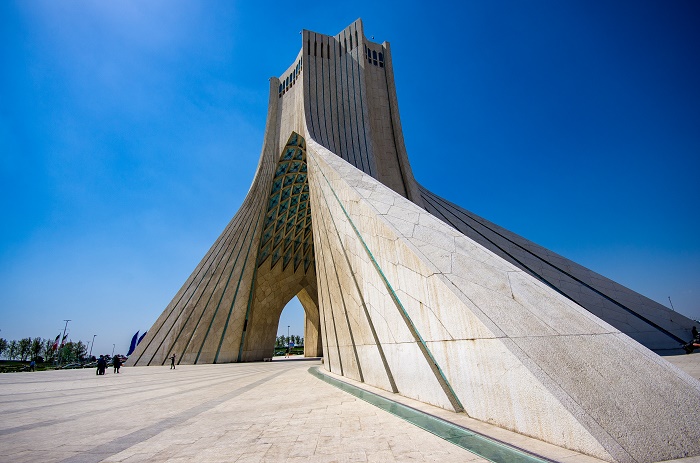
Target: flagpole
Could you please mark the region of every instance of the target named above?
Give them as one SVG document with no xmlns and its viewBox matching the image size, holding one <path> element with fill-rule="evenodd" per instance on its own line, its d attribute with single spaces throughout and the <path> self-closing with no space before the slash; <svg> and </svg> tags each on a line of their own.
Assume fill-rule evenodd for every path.
<svg viewBox="0 0 700 463">
<path fill-rule="evenodd" d="M 92 354 L 91 356 L 92 350 L 94 346 L 94 342 L 96 335 L 95 333 L 93 336 L 93 338 L 92 343 L 90 348 L 90 352 L 89 356 L 91 361 L 92 356 Z"/>
<path fill-rule="evenodd" d="M 56 337 L 54 343 L 52 347 L 53 352 L 57 351 L 58 347 L 58 345 L 60 338 L 61 334 L 59 331 L 59 333 Z M 56 366 L 58 366 L 58 359 L 54 354 L 54 358 L 53 361 Z"/>
<path fill-rule="evenodd" d="M 64 327 L 63 336 L 61 339 L 61 347 L 59 348 L 60 350 L 63 346 L 63 341 L 65 338 L 67 326 L 68 322 L 72 320 L 63 320 L 66 322 Z M 63 351 L 59 350 L 59 355 L 58 364 L 59 368 L 61 364 L 61 356 L 62 352 Z"/>
</svg>

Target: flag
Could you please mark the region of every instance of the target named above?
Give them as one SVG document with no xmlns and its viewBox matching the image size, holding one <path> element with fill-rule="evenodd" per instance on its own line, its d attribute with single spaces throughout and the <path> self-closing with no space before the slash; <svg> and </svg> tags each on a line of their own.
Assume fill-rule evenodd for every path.
<svg viewBox="0 0 700 463">
<path fill-rule="evenodd" d="M 61 347 L 64 347 L 66 343 L 66 339 L 68 335 L 69 334 L 65 334 L 62 339 L 61 343 Z"/>
<path fill-rule="evenodd" d="M 143 333 L 139 338 L 137 342 L 137 345 L 140 344 L 140 343 L 143 339 L 147 333 L 147 331 Z"/>
<path fill-rule="evenodd" d="M 137 331 L 132 338 L 130 345 L 130 347 L 126 355 L 129 356 L 132 354 L 137 344 L 137 340 L 139 332 L 140 331 Z"/>
<path fill-rule="evenodd" d="M 54 343 L 52 347 L 52 350 L 57 350 L 58 346 L 59 339 L 60 337 L 60 332 L 56 337 Z"/>
</svg>

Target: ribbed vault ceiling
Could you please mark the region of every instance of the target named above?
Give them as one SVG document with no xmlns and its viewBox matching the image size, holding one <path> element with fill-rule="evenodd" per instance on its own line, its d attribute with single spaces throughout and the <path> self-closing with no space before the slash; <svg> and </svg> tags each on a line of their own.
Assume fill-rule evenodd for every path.
<svg viewBox="0 0 700 463">
<path fill-rule="evenodd" d="M 314 262 L 314 256 L 308 181 L 305 144 L 303 137 L 293 132 L 282 153 L 275 172 L 268 199 L 263 229 L 258 256 L 258 266 L 263 265 L 269 258 L 271 270 L 279 263 L 285 268 L 292 263 L 295 273 L 301 264 L 305 273 Z"/>
</svg>

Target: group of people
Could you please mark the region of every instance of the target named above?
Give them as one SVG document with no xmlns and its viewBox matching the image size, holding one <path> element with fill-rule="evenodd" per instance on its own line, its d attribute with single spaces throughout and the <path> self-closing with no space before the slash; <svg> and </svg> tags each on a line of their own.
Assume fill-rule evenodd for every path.
<svg viewBox="0 0 700 463">
<path fill-rule="evenodd" d="M 96 375 L 104 375 L 107 367 L 107 359 L 104 355 L 100 355 L 99 359 L 97 361 L 97 368 Z M 123 364 L 120 357 L 118 355 L 113 357 L 113 361 L 114 373 L 119 373 L 120 368 Z M 176 354 L 172 353 L 174 354 L 170 357 L 171 363 L 171 369 L 175 369 Z"/>
<path fill-rule="evenodd" d="M 104 355 L 100 355 L 99 359 L 97 361 L 97 368 L 96 375 L 104 375 L 107 367 L 107 360 Z M 114 356 L 113 361 L 114 373 L 119 373 L 120 368 L 122 365 L 121 358 L 118 356 Z"/>
</svg>

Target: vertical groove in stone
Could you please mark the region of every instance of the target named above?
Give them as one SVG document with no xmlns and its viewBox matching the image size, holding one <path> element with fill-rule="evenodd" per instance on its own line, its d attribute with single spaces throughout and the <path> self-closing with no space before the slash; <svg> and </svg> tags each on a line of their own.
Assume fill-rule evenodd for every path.
<svg viewBox="0 0 700 463">
<path fill-rule="evenodd" d="M 218 280 L 206 303 L 202 309 L 201 313 L 194 327 L 190 332 L 191 333 L 183 349 L 177 351 L 186 352 L 188 347 L 196 332 L 214 294 L 215 290 L 224 274 L 226 268 L 237 247 L 242 247 L 242 243 L 250 228 L 250 221 L 245 232 L 237 236 L 237 241 L 228 252 L 228 256 Z M 190 318 L 194 313 L 198 305 L 199 299 L 198 299 L 171 345 L 170 351 L 173 351 Z M 225 286 L 221 294 L 216 310 L 217 310 L 225 294 L 232 276 L 235 270 L 238 259 L 237 255 L 230 272 Z M 252 210 L 246 210 L 246 219 L 252 215 Z M 178 361 L 178 365 L 182 361 L 183 355 L 181 355 Z M 164 358 L 161 366 L 166 362 L 167 358 Z M 204 292 L 200 293 L 200 299 Z M 243 223 L 247 222 L 244 219 Z"/>
<path fill-rule="evenodd" d="M 323 264 L 323 273 L 326 283 L 325 287 L 327 298 L 327 304 L 324 304 L 323 311 L 329 310 L 332 323 L 338 359 L 340 370 L 340 374 L 344 377 L 344 371 L 342 359 L 342 355 L 340 351 L 339 342 L 335 320 L 335 313 L 333 306 L 328 279 L 328 267 L 323 249 L 321 247 L 320 252 L 322 256 Z M 324 285 L 319 285 L 319 291 L 322 291 Z"/>
<path fill-rule="evenodd" d="M 335 89 L 336 106 L 335 106 L 337 131 L 338 133 L 339 151 L 335 153 L 348 162 L 347 147 L 347 138 L 345 130 L 344 102 L 342 95 L 342 67 L 343 53 L 342 42 L 339 36 L 337 43 L 339 54 L 334 57 Z M 341 122 L 342 124 L 342 131 L 341 128 Z"/>
<path fill-rule="evenodd" d="M 146 365 L 150 365 L 177 320 L 182 314 L 184 309 L 197 291 L 204 278 L 212 267 L 216 268 L 219 265 L 211 263 L 216 260 L 222 250 L 227 249 L 229 244 L 225 244 L 232 238 L 236 228 L 241 219 L 236 220 L 235 216 L 216 242 L 202 261 L 208 260 L 208 257 L 212 257 L 211 262 L 207 265 L 200 264 L 199 269 L 195 271 L 198 275 L 190 279 L 190 283 L 185 291 L 182 292 L 178 302 L 174 304 L 169 314 L 159 326 L 134 363 L 135 366 L 140 362 L 142 358 L 150 348 L 151 344 L 157 337 L 168 321 L 176 308 L 181 307 L 175 319 L 171 323 L 166 333 L 159 343 Z M 193 288 L 183 306 L 179 306 L 182 299 L 191 287 L 191 285 L 195 280 L 198 283 Z M 204 274 L 198 281 L 199 273 L 206 268 Z M 216 254 L 212 254 L 213 250 L 218 247 Z M 223 254 L 219 262 L 223 259 Z M 208 285 L 210 280 L 206 280 Z M 188 284 L 186 282 L 183 288 Z M 224 236 L 228 233 L 228 236 Z"/>
<path fill-rule="evenodd" d="M 315 33 L 314 35 L 314 55 L 311 59 L 311 66 L 309 70 L 313 72 L 314 88 L 314 93 L 311 102 L 315 110 L 316 116 L 316 129 L 313 134 L 313 138 L 317 139 L 322 140 L 321 134 L 320 119 L 318 96 L 318 58 L 316 54 L 317 42 L 317 38 Z"/>
<path fill-rule="evenodd" d="M 346 123 L 350 128 L 350 144 L 352 147 L 352 165 L 360 168 L 361 165 L 359 156 L 357 152 L 357 147 L 355 145 L 355 133 L 357 129 L 353 121 L 355 114 L 354 108 L 355 108 L 354 92 L 351 96 L 351 81 L 350 77 L 352 72 L 352 51 L 350 48 L 345 55 L 345 79 L 348 95 L 348 114 L 346 119 Z"/>
<path fill-rule="evenodd" d="M 322 288 L 320 283 L 321 279 L 321 275 L 324 270 L 322 267 L 321 245 L 319 247 L 315 241 L 320 239 L 323 233 L 321 221 L 316 221 L 312 220 L 312 231 L 314 238 L 314 248 L 316 267 L 317 293 L 319 314 L 319 328 L 323 350 L 324 357 L 328 370 L 332 371 L 331 351 L 326 318 L 326 314 L 324 309 Z M 317 198 L 318 194 L 315 187 L 311 181 L 309 183 L 309 190 L 310 198 Z M 311 169 L 308 161 L 309 157 L 308 148 L 307 146 L 307 164 Z M 318 201 L 312 201 L 318 205 Z M 325 343 L 322 341 L 325 337 Z"/>
<path fill-rule="evenodd" d="M 324 358 L 326 358 L 328 363 L 328 370 L 332 372 L 332 368 L 330 352 L 330 344 L 328 336 L 328 329 L 326 323 L 325 311 L 321 303 L 321 289 L 319 286 L 318 290 L 319 302 L 319 308 L 320 318 L 324 322 L 319 324 L 323 327 L 323 334 L 326 340 L 324 347 Z M 317 267 L 317 278 L 320 278 L 320 264 L 318 269 Z M 317 257 L 316 261 L 318 264 L 319 260 Z"/>
<path fill-rule="evenodd" d="M 357 161 L 354 149 L 354 143 L 352 133 L 350 96 L 348 80 L 348 66 L 349 52 L 346 46 L 343 56 L 343 65 L 341 71 L 341 77 L 343 84 L 342 90 L 343 94 L 344 110 L 344 123 L 346 142 L 347 161 L 353 165 L 356 165 Z M 347 36 L 343 41 L 347 44 Z"/>
<path fill-rule="evenodd" d="M 361 128 L 362 126 L 362 133 L 364 140 L 364 157 L 366 161 L 367 169 L 363 171 L 374 178 L 378 175 L 374 172 L 373 172 L 370 152 L 367 141 L 367 132 L 370 128 L 365 123 L 365 115 L 364 96 L 362 91 L 362 87 L 364 82 L 362 68 L 365 62 L 364 55 L 360 58 L 363 51 L 360 47 L 358 42 L 357 51 L 357 64 L 358 68 L 357 79 L 357 88 L 359 89 L 360 113 L 362 117 Z M 361 41 L 364 43 L 364 36 Z"/>
<path fill-rule="evenodd" d="M 245 271 L 253 242 L 255 242 L 255 233 L 260 222 L 264 214 L 264 205 L 261 211 L 260 211 L 258 220 L 257 220 L 252 234 L 250 240 L 244 261 L 242 267 L 241 272 L 230 308 L 221 335 L 214 361 L 216 363 L 223 340 L 227 331 L 229 322 L 237 297 L 239 291 L 242 278 Z M 252 288 L 256 279 L 253 277 L 251 285 L 251 295 L 252 293 Z M 251 264 L 255 266 L 254 274 L 257 270 L 257 265 L 255 261 Z M 197 358 L 198 360 L 202 348 L 204 345 L 204 340 L 200 349 Z M 246 314 L 246 320 L 248 315 Z M 212 323 L 214 319 L 212 318 Z"/>
<path fill-rule="evenodd" d="M 303 67 L 304 77 L 303 87 L 304 95 L 304 103 L 303 105 L 306 116 L 306 121 L 307 127 L 312 135 L 315 135 L 315 125 L 316 123 L 312 108 L 311 85 L 312 80 L 311 71 L 313 68 L 311 57 L 311 47 L 310 43 L 311 37 L 311 33 L 305 31 L 305 36 L 309 44 L 309 49 L 304 61 Z"/>
<path fill-rule="evenodd" d="M 360 130 L 364 128 L 360 124 L 360 119 L 358 115 L 357 88 L 359 78 L 358 77 L 359 70 L 356 70 L 356 63 L 359 68 L 359 63 L 357 63 L 356 55 L 359 48 L 356 43 L 355 49 L 351 50 L 350 55 L 352 83 L 352 94 L 354 113 L 354 120 L 352 120 L 351 124 L 355 129 L 354 142 L 356 136 L 357 146 L 357 158 L 359 158 L 359 165 L 355 164 L 358 168 L 364 172 L 367 172 L 365 165 L 360 138 Z"/>
<path fill-rule="evenodd" d="M 455 411 L 460 412 L 464 411 L 464 408 L 449 382 L 410 318 L 402 304 L 367 245 L 359 231 L 354 224 L 348 213 L 320 167 L 317 160 L 313 158 L 319 171 L 323 177 L 344 214 L 348 220 L 353 230 L 383 283 L 388 291 L 407 327 L 415 339 L 417 344 L 424 356 L 426 361 Z"/>
<path fill-rule="evenodd" d="M 348 314 L 347 308 L 343 294 L 343 290 L 337 273 L 337 269 L 333 255 L 333 253 L 328 235 L 329 232 L 326 228 L 324 235 L 326 239 L 328 252 L 331 260 L 331 266 L 335 275 L 338 289 L 340 295 L 344 313 L 353 350 L 357 365 L 360 381 L 364 383 L 364 377 L 362 372 L 361 363 L 357 351 L 357 349 Z M 318 240 L 321 241 L 322 237 Z M 324 223 L 328 223 L 325 220 Z"/>
<path fill-rule="evenodd" d="M 236 265 L 247 240 L 248 243 L 248 251 L 246 251 L 246 256 L 240 269 L 240 274 L 238 278 L 238 286 L 236 286 L 236 291 L 233 297 L 233 301 L 231 304 L 231 308 L 235 304 L 238 293 L 238 288 L 241 283 L 241 278 L 243 278 L 248 260 L 248 256 L 250 253 L 250 249 L 255 238 L 255 231 L 257 230 L 258 222 L 255 222 L 255 228 L 250 236 L 250 238 L 244 239 L 239 248 L 236 257 Z M 202 343 L 199 347 L 194 363 L 196 365 L 199 360 L 199 357 L 202 353 L 202 349 L 206 342 L 217 314 L 219 313 L 219 308 L 224 297 L 224 294 L 221 294 L 221 297 L 212 316 L 206 331 L 202 339 Z M 248 225 L 248 230 L 250 230 L 250 226 L 253 222 L 251 221 Z M 195 333 L 193 330 L 192 334 L 193 338 Z M 233 268 L 231 271 L 231 275 L 233 275 Z M 234 263 L 234 269 L 236 267 Z"/>
<path fill-rule="evenodd" d="M 325 44 L 326 37 L 322 36 L 320 44 L 321 44 L 320 69 L 321 79 L 320 77 L 321 89 L 320 99 L 323 110 L 323 125 L 322 138 L 324 142 L 324 146 L 330 147 L 329 139 L 328 137 L 327 108 L 328 105 L 326 101 L 325 94 L 325 77 L 324 68 L 325 66 L 323 53 L 326 43 Z M 319 98 L 318 92 L 316 97 Z M 320 71 L 317 69 L 317 73 Z"/>
<path fill-rule="evenodd" d="M 340 137 L 338 129 L 337 108 L 339 103 L 337 100 L 337 92 L 336 71 L 338 56 L 336 48 L 337 48 L 337 41 L 333 37 L 329 37 L 329 41 L 332 45 L 329 58 L 328 71 L 328 79 L 329 85 L 328 90 L 330 105 L 329 110 L 331 121 L 331 130 L 334 148 L 333 152 L 340 154 L 342 151 L 340 141 Z"/>
<path fill-rule="evenodd" d="M 398 135 L 397 135 L 399 128 L 395 126 L 394 117 L 391 101 L 393 88 L 390 88 L 389 79 L 390 53 L 388 48 L 384 48 L 385 66 L 383 69 L 383 80 L 388 98 L 388 107 L 390 115 L 388 119 L 393 137 L 396 161 L 399 168 L 399 173 L 404 190 L 404 196 L 412 201 L 414 196 L 409 188 L 409 183 L 411 180 L 407 179 L 407 170 L 402 161 L 400 152 L 402 144 L 398 142 Z M 401 142 L 403 139 L 402 134 L 401 136 Z"/>
<path fill-rule="evenodd" d="M 355 274 L 344 246 L 338 229 L 335 220 L 330 212 L 330 208 L 328 204 L 325 195 L 322 195 L 324 203 L 326 204 L 326 209 L 329 213 L 330 221 L 330 225 L 332 225 L 338 240 L 339 245 L 342 251 L 349 273 L 352 277 L 355 289 L 361 302 L 362 308 L 369 326 L 388 379 L 393 393 L 399 393 L 393 375 L 389 366 L 383 349 L 370 314 L 358 283 Z M 327 239 L 329 239 L 326 234 Z"/>
<path fill-rule="evenodd" d="M 241 338 L 237 360 L 240 364 L 242 360 L 242 355 L 245 344 L 247 329 L 247 325 L 249 318 L 254 294 L 258 265 L 254 262 L 255 267 L 253 271 L 253 276 L 251 280 L 249 291 L 249 295 L 246 308 L 246 313 L 244 319 L 243 329 L 241 334 Z M 218 360 L 219 351 L 223 342 L 224 337 L 223 333 L 218 347 L 214 363 Z M 232 310 L 234 305 L 232 302 L 231 308 Z M 264 216 L 261 212 L 261 217 Z M 228 323 L 228 317 L 227 319 L 227 325 Z"/>
<path fill-rule="evenodd" d="M 244 320 L 243 329 L 241 333 L 241 336 L 237 358 L 238 363 L 242 362 L 242 355 L 244 351 L 246 336 L 248 329 L 248 323 L 251 307 L 252 307 L 258 267 L 257 264 L 253 271 L 253 276 L 249 288 L 249 293 Z M 219 352 L 224 339 L 222 335 L 217 351 L 214 363 L 217 363 Z"/>
</svg>

